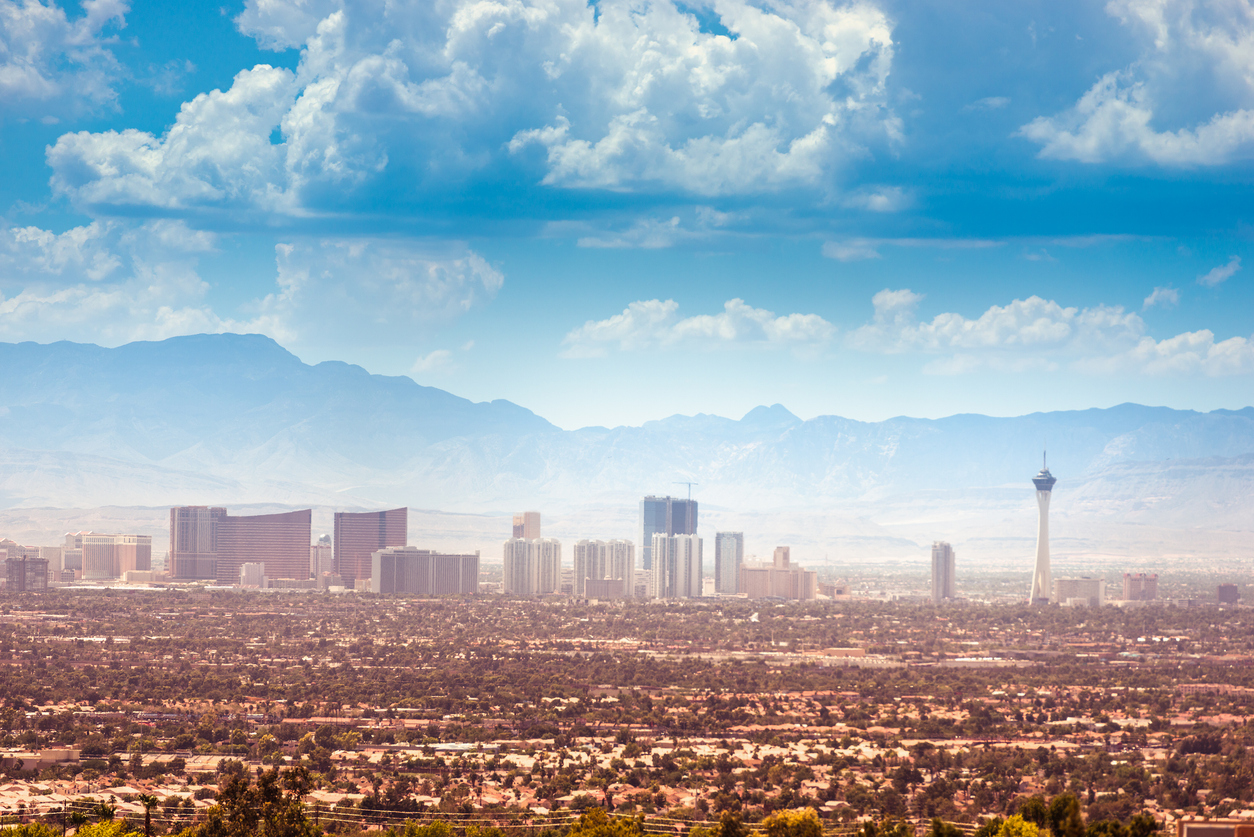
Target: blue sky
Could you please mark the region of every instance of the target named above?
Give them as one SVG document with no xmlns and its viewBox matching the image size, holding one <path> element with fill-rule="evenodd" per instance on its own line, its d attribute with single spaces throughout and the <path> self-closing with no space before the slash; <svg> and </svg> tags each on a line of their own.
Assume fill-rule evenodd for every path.
<svg viewBox="0 0 1254 837">
<path fill-rule="evenodd" d="M 107 345 L 206 331 L 266 332 L 308 362 L 342 359 L 480 400 L 506 397 L 564 426 L 636 424 L 680 412 L 739 416 L 757 404 L 781 402 L 803 417 L 831 413 L 865 419 L 1109 406 L 1127 400 L 1203 410 L 1254 404 L 1254 201 L 1254 6 L 1247 0 L 1115 0 L 1104 3 L 891 2 L 816 0 L 249 0 L 243 3 L 0 0 L 0 341 L 70 339 Z"/>
</svg>

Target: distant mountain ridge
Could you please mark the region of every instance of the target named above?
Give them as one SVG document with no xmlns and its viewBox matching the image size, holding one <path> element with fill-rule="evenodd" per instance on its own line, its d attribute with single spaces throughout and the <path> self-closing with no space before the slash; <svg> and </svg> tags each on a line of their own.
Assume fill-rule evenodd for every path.
<svg viewBox="0 0 1254 837">
<path fill-rule="evenodd" d="M 1015 487 L 1014 496 L 1031 498 L 1024 486 L 1039 466 L 1044 439 L 1059 491 L 1083 497 L 1085 485 L 1119 485 L 1120 503 L 1171 506 L 1172 498 L 1151 500 L 1160 478 L 1176 492 L 1208 491 L 1188 501 L 1193 519 L 1233 525 L 1254 495 L 1254 407 L 1203 413 L 1137 405 L 1000 418 L 975 415 L 863 422 L 827 415 L 803 422 L 780 405 L 757 407 L 739 421 L 710 415 L 674 416 L 635 427 L 562 429 L 510 401 L 475 403 L 406 378 L 374 375 L 344 362 L 306 364 L 263 335 L 193 335 L 108 349 L 69 342 L 0 344 L 0 507 L 134 505 L 264 502 L 350 506 L 400 505 L 456 511 L 633 504 L 642 494 L 681 490 L 672 481 L 695 480 L 704 507 L 818 509 Z"/>
</svg>

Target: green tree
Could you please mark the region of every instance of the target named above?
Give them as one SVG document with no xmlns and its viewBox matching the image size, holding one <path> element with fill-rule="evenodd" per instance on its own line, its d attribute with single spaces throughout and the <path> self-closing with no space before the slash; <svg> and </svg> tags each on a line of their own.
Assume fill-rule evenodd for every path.
<svg viewBox="0 0 1254 837">
<path fill-rule="evenodd" d="M 159 802 L 156 796 L 149 794 L 139 794 L 138 799 L 139 803 L 143 806 L 145 818 L 144 825 L 145 837 L 151 837 L 151 811 L 158 806 Z"/>
<path fill-rule="evenodd" d="M 643 818 L 611 817 L 601 808 L 586 810 L 571 827 L 566 837 L 643 837 Z"/>
<path fill-rule="evenodd" d="M 932 818 L 928 833 L 928 837 L 962 837 L 962 831 L 952 824 L 945 822 L 938 818 Z"/>
<path fill-rule="evenodd" d="M 273 769 L 260 774 L 253 783 L 246 775 L 231 773 L 221 783 L 216 804 L 208 809 L 205 820 L 184 832 L 185 837 L 318 837 L 322 832 L 309 821 L 298 796 L 282 789 L 280 771 Z"/>
<path fill-rule="evenodd" d="M 1039 837 L 1040 831 L 1039 827 L 1033 823 L 1027 821 L 1021 816 L 1016 814 L 1003 821 L 998 829 L 996 837 Z"/>
<path fill-rule="evenodd" d="M 763 820 L 762 825 L 767 837 L 822 837 L 822 824 L 813 808 L 780 811 L 772 814 Z"/>
<path fill-rule="evenodd" d="M 1055 837 L 1085 837 L 1085 828 L 1078 799 L 1073 794 L 1063 794 L 1051 800 L 1048 811 L 1048 822 L 1050 830 Z"/>
</svg>

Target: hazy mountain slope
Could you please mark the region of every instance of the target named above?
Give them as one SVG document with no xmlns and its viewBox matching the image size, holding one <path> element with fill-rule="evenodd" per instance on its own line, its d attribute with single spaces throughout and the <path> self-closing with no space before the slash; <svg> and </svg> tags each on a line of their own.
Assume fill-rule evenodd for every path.
<svg viewBox="0 0 1254 837">
<path fill-rule="evenodd" d="M 757 408 L 738 421 L 709 415 L 677 416 L 635 427 L 562 429 L 505 400 L 478 404 L 404 378 L 377 376 L 343 363 L 305 364 L 267 338 L 254 335 L 202 335 L 108 349 L 76 343 L 0 345 L 0 504 L 15 506 L 163 505 L 178 502 L 380 504 L 475 512 L 521 507 L 584 508 L 632 507 L 642 493 L 683 493 L 677 480 L 696 480 L 698 495 L 709 510 L 793 509 L 905 524 L 1031 512 L 1029 478 L 1039 467 L 1041 448 L 1047 442 L 1059 496 L 1071 497 L 1070 513 L 1146 515 L 1173 525 L 1254 526 L 1246 521 L 1254 478 L 1254 409 L 1201 413 L 1127 404 L 1109 409 L 1034 414 L 1011 418 L 959 415 L 937 420 L 902 418 L 866 423 L 829 415 L 804 422 L 779 405 Z"/>
</svg>

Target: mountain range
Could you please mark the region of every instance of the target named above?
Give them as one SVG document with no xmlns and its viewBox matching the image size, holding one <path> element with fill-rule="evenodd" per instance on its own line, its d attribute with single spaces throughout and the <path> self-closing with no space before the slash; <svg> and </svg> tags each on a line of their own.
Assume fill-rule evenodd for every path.
<svg viewBox="0 0 1254 837">
<path fill-rule="evenodd" d="M 0 509 L 118 506 L 160 507 L 183 503 L 309 505 L 344 508 L 402 505 L 451 513 L 496 513 L 542 507 L 557 521 L 613 520 L 628 528 L 640 495 L 686 492 L 677 482 L 693 481 L 705 521 L 718 522 L 753 516 L 785 529 L 823 518 L 832 543 L 861 538 L 916 545 L 933 537 L 1003 540 L 1003 531 L 1030 538 L 1035 508 L 1029 478 L 1039 469 L 1046 444 L 1063 533 L 1069 518 L 1086 532 L 1121 531 L 1092 547 L 1128 554 L 1129 527 L 1168 532 L 1155 542 L 1185 544 L 1219 537 L 1235 559 L 1242 549 L 1234 534 L 1254 530 L 1254 408 L 1198 412 L 1134 405 L 1007 417 L 957 415 L 935 420 L 900 417 L 874 423 L 826 415 L 803 421 L 780 405 L 758 407 L 737 421 L 712 415 L 674 416 L 637 427 L 563 429 L 509 401 L 475 403 L 404 377 L 379 376 L 340 361 L 308 365 L 263 335 L 194 335 L 109 348 L 75 342 L 0 344 Z"/>
</svg>

